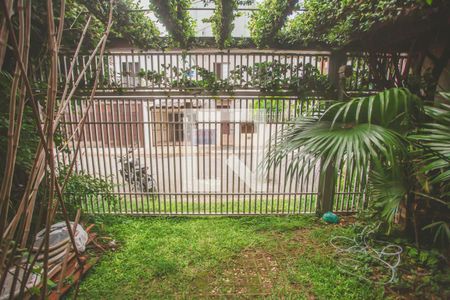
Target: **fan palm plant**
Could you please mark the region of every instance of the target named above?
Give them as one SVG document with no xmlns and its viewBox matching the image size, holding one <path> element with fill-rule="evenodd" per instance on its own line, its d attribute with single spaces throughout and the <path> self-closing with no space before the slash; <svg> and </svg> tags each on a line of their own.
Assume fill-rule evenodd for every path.
<svg viewBox="0 0 450 300">
<path fill-rule="evenodd" d="M 267 167 L 280 164 L 285 157 L 290 157 L 290 162 L 286 171 L 288 175 L 308 173 L 320 160 L 323 172 L 331 165 L 337 170 L 350 165 L 352 176 L 364 176 L 369 172 L 369 186 L 371 193 L 371 202 L 379 217 L 390 225 L 401 207 L 405 208 L 408 231 L 414 232 L 417 240 L 419 233 L 416 211 L 425 209 L 428 220 L 424 225 L 425 230 L 433 230 L 439 235 L 434 238 L 450 240 L 450 233 L 448 222 L 450 183 L 450 105 L 443 105 L 439 107 L 424 106 L 420 98 L 405 89 L 392 88 L 371 96 L 355 98 L 347 102 L 337 102 L 312 117 L 301 117 L 281 133 L 276 141 L 277 147 L 270 152 L 266 160 Z M 309 157 L 309 163 L 305 163 L 304 157 Z"/>
</svg>

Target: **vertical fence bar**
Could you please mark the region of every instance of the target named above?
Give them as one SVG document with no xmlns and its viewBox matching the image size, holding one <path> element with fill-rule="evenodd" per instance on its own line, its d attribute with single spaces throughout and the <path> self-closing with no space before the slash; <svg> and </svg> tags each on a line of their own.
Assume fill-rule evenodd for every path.
<svg viewBox="0 0 450 300">
<path fill-rule="evenodd" d="M 155 156 L 156 174 L 156 178 L 158 189 L 158 213 L 161 214 L 161 197 L 160 193 L 164 191 L 160 191 L 161 183 L 160 172 L 158 154 L 158 143 L 157 138 L 158 140 L 157 128 L 159 124 L 156 117 L 157 117 L 156 112 L 157 109 L 156 100 L 159 100 L 154 98 L 153 100 L 152 98 L 152 107 L 150 116 L 152 116 L 152 120 L 153 136 Z"/>
<path fill-rule="evenodd" d="M 154 173 L 155 175 L 153 163 L 154 158 L 152 154 L 152 149 L 155 144 L 155 138 L 152 138 L 152 119 L 149 101 L 148 97 L 145 101 L 146 104 L 145 109 L 145 114 L 147 117 L 147 129 L 144 133 L 144 140 L 146 135 L 148 140 L 149 158 L 150 172 L 152 183 L 154 184 L 153 188 L 151 192 L 152 213 L 154 214 L 156 213 L 155 208 L 155 194 L 158 195 L 158 181 L 155 182 Z M 145 150 L 147 147 L 147 143 L 145 143 L 144 148 L 144 156 L 145 154 Z M 150 206 L 148 206 L 147 213 L 150 213 Z"/>
</svg>

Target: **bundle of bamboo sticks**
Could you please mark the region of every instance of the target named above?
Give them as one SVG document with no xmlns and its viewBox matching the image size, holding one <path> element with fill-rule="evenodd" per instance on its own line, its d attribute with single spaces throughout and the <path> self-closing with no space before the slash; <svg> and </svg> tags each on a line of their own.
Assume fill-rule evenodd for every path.
<svg viewBox="0 0 450 300">
<path fill-rule="evenodd" d="M 17 296 L 21 298 L 29 291 L 29 279 L 35 275 L 38 259 L 42 258 L 42 269 L 37 273 L 42 286 L 40 293 L 41 298 L 48 296 L 48 279 L 53 268 L 50 268 L 51 250 L 49 246 L 49 233 L 57 212 L 61 211 L 69 233 L 70 243 L 65 246 L 72 249 L 82 275 L 84 264 L 75 245 L 74 229 L 71 225 L 64 203 L 63 193 L 74 167 L 87 116 L 92 105 L 101 68 L 98 68 L 95 75 L 94 84 L 89 96 L 88 108 L 78 124 L 71 142 L 76 144 L 75 151 L 71 155 L 68 171 L 65 178 L 59 178 L 55 168 L 55 135 L 58 125 L 73 97 L 82 78 L 97 54 L 102 62 L 107 40 L 113 23 L 112 14 L 114 7 L 114 0 L 110 0 L 109 16 L 104 34 L 90 56 L 88 62 L 77 78 L 71 78 L 73 69 L 91 21 L 91 15 L 87 21 L 75 51 L 63 89 L 58 89 L 58 57 L 64 29 L 65 0 L 60 0 L 59 15 L 55 16 L 53 0 L 47 0 L 48 54 L 48 70 L 47 91 L 44 103 L 38 103 L 34 94 L 29 68 L 29 58 L 32 12 L 30 0 L 18 0 L 15 8 L 13 0 L 0 0 L 2 15 L 0 34 L 0 72 L 9 47 L 13 57 L 7 59 L 14 60 L 15 64 L 10 91 L 9 108 L 9 121 L 6 162 L 0 190 L 0 291 L 10 298 Z M 34 159 L 21 199 L 11 199 L 12 182 L 17 158 L 17 151 L 20 146 L 21 129 L 26 105 L 31 106 L 38 136 L 40 140 L 35 152 Z M 33 251 L 34 238 L 33 234 L 44 228 L 44 241 Z M 37 204 L 37 194 L 40 189 L 45 189 L 45 201 Z M 64 258 L 59 264 L 60 268 L 65 268 L 69 256 L 66 249 Z M 10 211 L 11 201 L 17 201 L 17 208 L 15 212 Z M 14 26 L 12 19 L 13 14 L 18 20 L 18 27 Z M 80 213 L 74 223 L 78 225 Z M 9 291 L 3 288 L 8 285 Z"/>
</svg>

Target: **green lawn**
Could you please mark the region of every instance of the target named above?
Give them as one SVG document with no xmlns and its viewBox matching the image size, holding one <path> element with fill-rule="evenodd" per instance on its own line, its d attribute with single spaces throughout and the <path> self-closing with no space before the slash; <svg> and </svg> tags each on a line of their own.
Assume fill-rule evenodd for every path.
<svg viewBox="0 0 450 300">
<path fill-rule="evenodd" d="M 351 236 L 353 232 L 350 226 L 327 225 L 313 217 L 259 217 L 234 218 L 226 217 L 198 218 L 152 218 L 106 217 L 96 219 L 97 227 L 118 241 L 120 247 L 117 251 L 107 253 L 85 278 L 80 287 L 80 299 L 195 299 L 217 297 L 221 298 L 320 299 L 380 299 L 395 294 L 381 286 L 362 281 L 339 270 L 336 266 L 333 248 L 328 243 L 330 237 L 337 234 Z"/>
</svg>

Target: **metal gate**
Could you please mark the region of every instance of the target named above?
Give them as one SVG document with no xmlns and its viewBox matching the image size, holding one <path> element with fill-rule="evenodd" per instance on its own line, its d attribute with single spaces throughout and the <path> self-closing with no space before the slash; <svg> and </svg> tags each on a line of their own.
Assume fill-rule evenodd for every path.
<svg viewBox="0 0 450 300">
<path fill-rule="evenodd" d="M 313 167 L 313 171 L 307 176 L 286 177 L 285 172 L 291 157 L 286 158 L 278 167 L 263 169 L 262 163 L 266 154 L 276 146 L 274 141 L 281 131 L 301 115 L 313 114 L 325 105 L 320 99 L 302 99 L 286 96 L 199 96 L 185 95 L 176 97 L 158 96 L 97 96 L 88 114 L 74 171 L 76 176 L 90 176 L 110 188 L 106 195 L 101 192 L 66 194 L 67 198 L 79 204 L 86 212 L 105 213 L 160 215 L 193 214 L 211 215 L 290 214 L 315 213 L 318 194 L 319 165 Z M 60 126 L 60 134 L 66 142 L 58 155 L 58 165 L 62 169 L 73 156 L 76 143 L 74 131 L 88 106 L 88 99 L 81 98 L 68 107 L 64 119 Z M 338 211 L 355 211 L 365 202 L 365 194 L 361 187 L 362 178 L 351 178 L 344 170 L 340 170 L 336 186 L 334 209 Z M 305 163 L 310 163 L 305 156 Z"/>
</svg>

